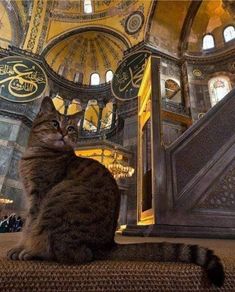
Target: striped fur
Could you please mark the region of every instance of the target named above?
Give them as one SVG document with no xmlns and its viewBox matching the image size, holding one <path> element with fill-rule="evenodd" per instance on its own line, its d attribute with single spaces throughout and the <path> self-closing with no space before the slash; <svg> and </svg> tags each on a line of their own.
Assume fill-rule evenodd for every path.
<svg viewBox="0 0 235 292">
<path fill-rule="evenodd" d="M 29 203 L 29 209 L 27 221 L 23 234 L 22 240 L 18 246 L 8 252 L 8 258 L 15 260 L 27 260 L 34 259 L 55 260 L 60 262 L 81 263 L 102 259 L 119 260 L 175 261 L 198 264 L 206 270 L 211 282 L 218 286 L 222 286 L 224 279 L 223 267 L 218 257 L 214 255 L 212 251 L 193 245 L 189 245 L 165 243 L 153 243 L 126 245 L 115 245 L 114 238 L 119 212 L 120 194 L 115 180 L 107 169 L 97 161 L 86 158 L 76 157 L 73 151 L 73 147 L 77 141 L 78 132 L 77 125 L 82 116 L 78 114 L 69 118 L 58 113 L 49 98 L 45 98 L 40 111 L 34 122 L 30 136 L 28 146 L 20 164 L 20 172 Z"/>
</svg>

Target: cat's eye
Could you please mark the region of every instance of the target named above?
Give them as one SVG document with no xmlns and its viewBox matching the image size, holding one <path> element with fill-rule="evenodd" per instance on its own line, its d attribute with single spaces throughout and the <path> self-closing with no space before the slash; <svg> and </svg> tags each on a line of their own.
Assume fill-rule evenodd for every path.
<svg viewBox="0 0 235 292">
<path fill-rule="evenodd" d="M 55 120 L 53 120 L 52 123 L 53 127 L 57 129 L 59 128 L 59 122 Z"/>
<path fill-rule="evenodd" d="M 70 132 L 75 132 L 76 131 L 75 127 L 71 126 L 70 126 L 67 128 L 68 132 L 72 133 Z"/>
</svg>

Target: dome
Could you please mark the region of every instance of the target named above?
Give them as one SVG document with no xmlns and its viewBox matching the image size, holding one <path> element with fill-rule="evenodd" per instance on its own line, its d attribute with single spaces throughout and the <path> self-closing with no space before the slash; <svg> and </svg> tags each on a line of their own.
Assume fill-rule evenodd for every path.
<svg viewBox="0 0 235 292">
<path fill-rule="evenodd" d="M 75 34 L 64 39 L 53 45 L 47 51 L 44 57 L 51 68 L 60 75 L 69 80 L 89 85 L 92 73 L 98 73 L 100 77 L 100 83 L 105 83 L 106 79 L 106 73 L 110 71 L 114 72 L 118 66 L 118 62 L 122 60 L 124 52 L 127 48 L 121 39 L 109 33 L 102 31 L 92 31 L 92 30 Z"/>
</svg>

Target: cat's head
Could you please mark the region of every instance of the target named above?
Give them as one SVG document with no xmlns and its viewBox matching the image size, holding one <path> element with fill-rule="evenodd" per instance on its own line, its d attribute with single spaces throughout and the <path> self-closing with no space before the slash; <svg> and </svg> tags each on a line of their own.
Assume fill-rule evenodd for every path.
<svg viewBox="0 0 235 292">
<path fill-rule="evenodd" d="M 84 112 L 79 112 L 73 115 L 68 115 L 70 116 L 60 114 L 55 108 L 51 98 L 45 97 L 42 102 L 40 111 L 34 121 L 29 140 L 29 146 L 37 146 L 44 147 L 61 151 L 69 151 L 75 146 L 78 139 L 79 130 L 79 125 L 83 116 Z"/>
</svg>

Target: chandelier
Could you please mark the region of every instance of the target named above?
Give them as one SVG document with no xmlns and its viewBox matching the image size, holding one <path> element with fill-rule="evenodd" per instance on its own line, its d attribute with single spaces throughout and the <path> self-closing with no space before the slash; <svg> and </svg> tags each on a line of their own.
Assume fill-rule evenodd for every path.
<svg viewBox="0 0 235 292">
<path fill-rule="evenodd" d="M 125 165 L 119 161 L 118 162 L 117 156 L 118 158 L 117 152 L 114 152 L 114 158 L 113 162 L 108 165 L 107 167 L 114 177 L 116 179 L 131 177 L 134 173 L 134 168 L 131 167 L 127 165 Z"/>
<path fill-rule="evenodd" d="M 8 199 L 4 198 L 0 198 L 0 204 L 12 204 L 13 202 L 13 200 Z"/>
</svg>

